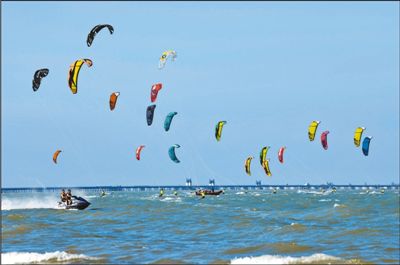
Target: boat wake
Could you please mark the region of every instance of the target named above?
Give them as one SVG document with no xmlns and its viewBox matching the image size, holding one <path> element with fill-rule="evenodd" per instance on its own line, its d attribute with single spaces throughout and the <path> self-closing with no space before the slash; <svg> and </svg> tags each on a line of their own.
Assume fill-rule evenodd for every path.
<svg viewBox="0 0 400 265">
<path fill-rule="evenodd" d="M 28 197 L 20 198 L 5 198 L 3 197 L 1 201 L 1 209 L 4 210 L 27 209 L 59 209 L 58 206 L 58 198 L 56 195 L 50 196 L 52 195 L 46 195 L 48 196 L 37 197 L 39 196 L 32 197 L 26 198 Z"/>
</svg>

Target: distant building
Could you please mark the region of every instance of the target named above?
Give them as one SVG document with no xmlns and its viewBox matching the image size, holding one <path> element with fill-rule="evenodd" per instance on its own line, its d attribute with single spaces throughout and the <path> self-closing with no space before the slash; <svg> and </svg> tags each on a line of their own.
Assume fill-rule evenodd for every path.
<svg viewBox="0 0 400 265">
<path fill-rule="evenodd" d="M 256 186 L 261 186 L 261 180 L 256 180 Z"/>
<path fill-rule="evenodd" d="M 191 178 L 186 178 L 186 184 L 184 185 L 191 187 L 192 186 L 192 182 Z"/>
</svg>

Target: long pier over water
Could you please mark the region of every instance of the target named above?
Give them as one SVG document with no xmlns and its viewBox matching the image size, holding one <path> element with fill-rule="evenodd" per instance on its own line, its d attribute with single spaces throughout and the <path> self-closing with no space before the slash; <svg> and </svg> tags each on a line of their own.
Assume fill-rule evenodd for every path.
<svg viewBox="0 0 400 265">
<path fill-rule="evenodd" d="M 166 190 L 186 190 L 209 189 L 212 187 L 216 190 L 222 189 L 225 190 L 257 190 L 280 189 L 285 189 L 296 190 L 301 189 L 305 190 L 307 189 L 314 190 L 327 189 L 335 187 L 337 189 L 367 189 L 371 190 L 378 189 L 400 189 L 400 185 L 396 184 L 382 185 L 384 184 L 372 185 L 334 185 L 323 184 L 319 185 L 217 185 L 213 186 L 207 185 L 185 186 L 181 185 L 161 186 L 102 186 L 80 187 L 42 187 L 4 188 L 1 189 L 1 193 L 37 192 L 58 192 L 62 189 L 81 190 L 91 192 L 100 192 L 103 190 L 107 192 L 126 191 L 157 191 L 162 188 Z"/>
</svg>

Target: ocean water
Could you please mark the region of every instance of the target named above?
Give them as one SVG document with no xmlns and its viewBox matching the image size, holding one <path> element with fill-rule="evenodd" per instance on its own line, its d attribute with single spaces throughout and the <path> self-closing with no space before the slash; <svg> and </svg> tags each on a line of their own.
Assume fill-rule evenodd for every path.
<svg viewBox="0 0 400 265">
<path fill-rule="evenodd" d="M 400 249 L 399 242 L 400 198 L 398 190 L 387 190 L 383 195 L 378 191 L 367 193 L 362 190 L 339 190 L 335 193 L 314 191 L 280 190 L 275 194 L 268 190 L 239 191 L 229 190 L 222 195 L 199 198 L 189 191 L 180 191 L 176 197 L 169 190 L 163 199 L 158 198 L 158 192 L 114 192 L 102 198 L 96 193 L 75 192 L 90 201 L 91 205 L 84 211 L 57 209 L 58 193 L 2 193 L 2 250 L 1 259 L 3 264 L 22 263 L 199 263 L 250 264 L 366 264 L 399 264 Z"/>
</svg>

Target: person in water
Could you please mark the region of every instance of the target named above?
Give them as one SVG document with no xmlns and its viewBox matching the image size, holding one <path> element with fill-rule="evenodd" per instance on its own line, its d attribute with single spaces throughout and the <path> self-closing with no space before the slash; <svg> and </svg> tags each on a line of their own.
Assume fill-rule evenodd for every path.
<svg viewBox="0 0 400 265">
<path fill-rule="evenodd" d="M 164 190 L 162 187 L 160 190 L 159 197 L 162 197 L 164 194 Z"/>
<path fill-rule="evenodd" d="M 62 189 L 60 196 L 61 202 L 66 202 L 67 200 L 67 195 L 64 189 Z"/>
<path fill-rule="evenodd" d="M 105 196 L 106 194 L 104 190 L 102 190 L 101 197 Z"/>
<path fill-rule="evenodd" d="M 66 199 L 67 205 L 71 205 L 72 203 L 72 196 L 71 191 L 69 188 L 68 191 L 66 195 Z"/>
<path fill-rule="evenodd" d="M 176 192 L 175 190 L 173 194 L 176 196 L 178 196 L 177 190 Z"/>
</svg>

